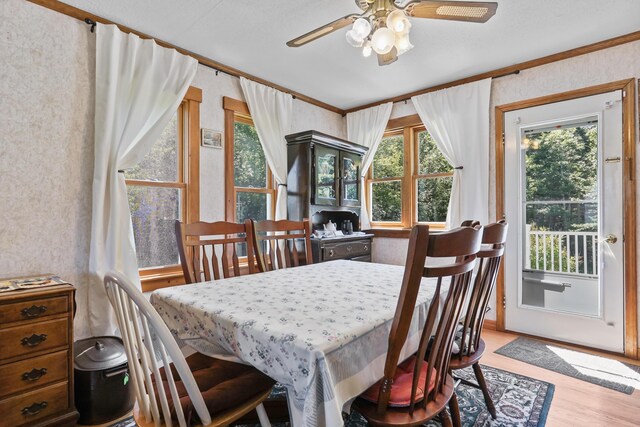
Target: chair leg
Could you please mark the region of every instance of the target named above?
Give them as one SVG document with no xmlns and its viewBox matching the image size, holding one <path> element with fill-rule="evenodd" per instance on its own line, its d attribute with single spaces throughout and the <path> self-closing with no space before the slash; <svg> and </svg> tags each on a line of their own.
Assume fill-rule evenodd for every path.
<svg viewBox="0 0 640 427">
<path fill-rule="evenodd" d="M 454 392 L 449 402 L 449 406 L 451 414 L 452 421 L 453 427 L 462 427 L 461 422 L 460 411 L 458 402 L 456 394 L 454 389 Z"/>
<path fill-rule="evenodd" d="M 271 427 L 271 425 L 264 407 L 263 404 L 259 404 L 256 408 L 256 412 L 257 412 L 261 427 Z"/>
<path fill-rule="evenodd" d="M 479 385 L 482 391 L 486 406 L 491 415 L 493 419 L 497 418 L 496 410 L 493 402 L 488 390 L 486 382 L 481 369 L 479 363 L 474 363 L 473 368 L 474 372 Z"/>
<path fill-rule="evenodd" d="M 453 427 L 452 421 L 450 416 L 446 409 L 444 409 L 440 412 L 440 416 L 442 423 L 443 427 Z"/>
</svg>

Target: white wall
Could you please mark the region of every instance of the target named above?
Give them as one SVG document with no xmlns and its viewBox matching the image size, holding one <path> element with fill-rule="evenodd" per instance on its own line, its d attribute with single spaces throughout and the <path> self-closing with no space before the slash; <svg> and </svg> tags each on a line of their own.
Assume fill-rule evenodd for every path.
<svg viewBox="0 0 640 427">
<path fill-rule="evenodd" d="M 85 320 L 89 304 L 86 295 L 91 216 L 91 195 L 93 160 L 95 53 L 95 37 L 82 22 L 22 0 L 1 0 L 0 5 L 0 196 L 0 277 L 6 277 L 53 272 L 72 282 L 77 288 L 76 339 L 89 335 Z M 200 66 L 193 85 L 202 89 L 201 127 L 224 130 L 223 95 L 243 100 L 238 79 Z M 224 149 L 201 148 L 201 213 L 203 221 L 224 219 Z M 313 129 L 344 138 L 347 134 L 343 116 L 295 99 L 293 125 L 294 131 Z"/>
<path fill-rule="evenodd" d="M 640 78 L 640 41 L 634 42 L 522 71 L 519 75 L 512 75 L 496 79 L 492 82 L 491 97 L 490 158 L 490 218 L 495 218 L 495 131 L 494 114 L 495 106 L 596 85 L 632 78 Z M 376 239 L 374 243 L 374 262 L 397 264 L 400 244 L 396 242 L 390 243 L 390 239 Z M 417 113 L 410 100 L 408 103 L 396 103 L 392 111 L 392 118 L 400 117 Z M 636 162 L 636 176 L 640 176 L 640 162 Z M 487 316 L 492 319 L 496 317 L 493 309 Z M 640 201 L 640 186 L 636 186 L 636 193 Z M 638 139 L 636 141 L 636 150 L 639 154 Z M 636 218 L 639 230 L 640 228 L 640 218 Z M 636 138 L 640 137 L 640 132 L 636 132 Z M 637 241 L 640 248 L 640 234 Z M 494 299 L 491 306 L 495 306 Z M 636 127 L 638 118 L 636 114 Z"/>
</svg>

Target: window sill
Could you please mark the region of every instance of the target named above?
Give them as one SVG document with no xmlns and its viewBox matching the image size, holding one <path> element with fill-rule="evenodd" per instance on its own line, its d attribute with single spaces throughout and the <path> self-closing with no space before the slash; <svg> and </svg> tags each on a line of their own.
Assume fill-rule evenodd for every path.
<svg viewBox="0 0 640 427">
<path fill-rule="evenodd" d="M 143 292 L 151 292 L 162 288 L 186 284 L 183 273 L 180 269 L 179 271 L 161 272 L 153 274 L 147 274 L 141 273 L 140 279 Z"/>
<path fill-rule="evenodd" d="M 409 238 L 412 229 L 402 228 L 375 228 L 368 230 L 363 230 L 367 233 L 373 234 L 375 237 L 388 238 Z"/>
<path fill-rule="evenodd" d="M 389 238 L 406 238 L 404 239 L 410 238 L 411 228 L 394 227 L 378 227 L 367 230 L 363 230 L 367 233 L 373 234 L 374 237 Z M 425 224 L 430 226 L 430 233 L 440 233 L 446 230 L 444 225 L 434 224 Z"/>
</svg>

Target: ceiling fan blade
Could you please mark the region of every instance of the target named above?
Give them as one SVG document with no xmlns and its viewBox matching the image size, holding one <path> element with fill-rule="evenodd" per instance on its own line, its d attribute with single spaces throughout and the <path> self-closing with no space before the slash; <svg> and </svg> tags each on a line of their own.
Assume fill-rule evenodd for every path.
<svg viewBox="0 0 640 427">
<path fill-rule="evenodd" d="M 343 28 L 353 23 L 361 15 L 357 14 L 350 14 L 325 25 L 324 25 L 305 34 L 287 42 L 287 46 L 292 47 L 299 47 L 342 28 Z"/>
<path fill-rule="evenodd" d="M 478 2 L 456 1 L 444 1 L 416 0 L 406 5 L 405 10 L 408 15 L 413 17 L 459 21 L 482 23 L 488 21 L 491 17 L 495 15 L 498 5 L 496 2 Z"/>
<path fill-rule="evenodd" d="M 378 64 L 379 66 L 383 66 L 388 65 L 394 62 L 398 59 L 397 50 L 394 46 L 391 51 L 389 53 L 385 54 L 377 54 L 378 60 Z"/>
</svg>

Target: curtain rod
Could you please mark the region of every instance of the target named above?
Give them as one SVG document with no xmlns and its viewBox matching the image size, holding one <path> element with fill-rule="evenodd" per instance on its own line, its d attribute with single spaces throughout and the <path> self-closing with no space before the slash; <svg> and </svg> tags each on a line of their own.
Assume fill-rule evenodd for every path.
<svg viewBox="0 0 640 427">
<path fill-rule="evenodd" d="M 215 71 L 216 77 L 221 72 L 228 75 L 232 77 L 238 77 L 231 74 L 225 72 L 207 64 L 201 63 L 200 64 Z M 84 22 L 90 26 L 90 32 L 94 33 L 96 26 L 96 22 L 89 18 L 85 18 Z M 515 70 L 515 71 L 503 74 L 498 76 L 492 77 L 492 79 L 496 79 L 504 77 L 511 75 L 518 75 L 520 72 L 520 70 Z M 411 98 L 407 98 L 403 99 L 395 102 L 404 102 L 406 105 Z M 294 94 L 290 94 L 294 100 L 297 98 Z M 346 116 L 346 113 L 343 113 L 342 116 Z"/>
<path fill-rule="evenodd" d="M 222 70 L 216 68 L 208 64 L 203 63 L 199 61 L 198 60 L 199 65 L 206 67 L 215 71 L 215 75 L 218 77 L 219 73 L 223 73 L 231 77 L 233 77 L 240 78 L 237 76 L 229 73 Z M 90 32 L 94 34 L 97 23 L 93 20 L 90 18 L 85 18 L 84 21 L 86 24 L 90 26 Z M 294 100 L 297 99 L 297 96 L 293 94 L 286 92 L 284 92 L 290 95 Z"/>
<path fill-rule="evenodd" d="M 93 20 L 89 18 L 85 18 L 84 21 L 86 24 L 90 26 L 90 32 L 94 34 L 95 30 L 97 23 Z M 199 62 L 199 64 L 211 69 L 215 71 L 215 75 L 218 76 L 220 72 L 221 72 L 228 75 L 232 77 L 236 77 L 230 74 L 220 70 L 207 64 L 204 64 Z M 294 98 L 295 100 L 295 95 Z"/>
</svg>

